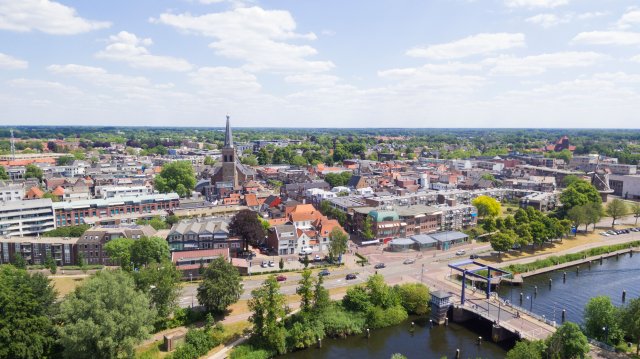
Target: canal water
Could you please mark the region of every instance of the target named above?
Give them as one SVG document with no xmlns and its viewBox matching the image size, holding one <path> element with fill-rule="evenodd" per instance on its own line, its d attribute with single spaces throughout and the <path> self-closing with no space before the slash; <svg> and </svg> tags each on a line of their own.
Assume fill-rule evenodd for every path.
<svg viewBox="0 0 640 359">
<path fill-rule="evenodd" d="M 605 295 L 610 297 L 614 305 L 618 306 L 622 305 L 622 292 L 626 289 L 626 300 L 640 297 L 640 253 L 636 253 L 632 256 L 626 254 L 603 259 L 602 265 L 599 260 L 591 262 L 591 269 L 587 263 L 580 264 L 578 272 L 575 267 L 566 268 L 526 278 L 522 286 L 518 287 L 502 286 L 497 291 L 502 298 L 533 312 L 560 323 L 562 310 L 566 309 L 566 320 L 582 324 L 583 309 L 589 299 L 596 296 Z M 523 292 L 523 300 L 520 305 L 520 292 Z M 566 282 L 563 283 L 563 275 L 566 271 Z M 552 279 L 552 284 L 549 288 L 549 279 Z M 535 286 L 537 286 L 537 296 L 535 292 Z"/>
<path fill-rule="evenodd" d="M 361 359 L 365 358 L 378 359 L 388 359 L 395 353 L 401 353 L 410 359 L 417 358 L 455 358 L 456 349 L 460 349 L 462 358 L 504 358 L 507 349 L 514 343 L 504 343 L 502 347 L 485 340 L 478 347 L 477 342 L 478 335 L 484 338 L 490 338 L 490 324 L 469 321 L 463 326 L 451 323 L 447 326 L 442 325 L 430 328 L 427 319 L 416 321 L 415 329 L 411 332 L 410 321 L 395 326 L 372 331 L 369 339 L 365 335 L 353 336 L 343 339 L 324 339 L 322 348 L 312 348 L 291 353 L 282 357 L 290 359 L 321 359 L 348 358 Z M 469 328 L 481 328 L 479 332 Z M 488 331 L 481 330 L 486 327 Z"/>
</svg>

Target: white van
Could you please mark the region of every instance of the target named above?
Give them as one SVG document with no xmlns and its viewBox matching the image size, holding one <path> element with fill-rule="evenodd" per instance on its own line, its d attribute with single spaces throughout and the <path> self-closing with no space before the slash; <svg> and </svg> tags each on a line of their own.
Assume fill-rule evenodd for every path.
<svg viewBox="0 0 640 359">
<path fill-rule="evenodd" d="M 312 248 L 310 247 L 303 247 L 300 252 L 300 255 L 308 255 L 312 253 Z"/>
</svg>

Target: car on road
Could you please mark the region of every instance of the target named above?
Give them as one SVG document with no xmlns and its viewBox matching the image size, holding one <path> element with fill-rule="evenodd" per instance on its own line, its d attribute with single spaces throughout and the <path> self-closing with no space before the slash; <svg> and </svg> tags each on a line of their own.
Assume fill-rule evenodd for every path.
<svg viewBox="0 0 640 359">
<path fill-rule="evenodd" d="M 480 256 L 476 254 L 471 254 L 469 258 L 472 259 L 476 259 L 480 258 Z"/>
<path fill-rule="evenodd" d="M 346 275 L 346 280 L 352 280 L 357 278 L 357 275 L 355 273 L 351 273 Z"/>
<path fill-rule="evenodd" d="M 465 250 L 459 250 L 454 253 L 458 256 L 464 255 L 466 254 Z"/>
<path fill-rule="evenodd" d="M 326 269 L 325 269 L 319 272 L 320 277 L 321 276 L 326 276 L 330 275 L 330 272 Z"/>
<path fill-rule="evenodd" d="M 283 275 L 280 275 L 276 277 L 277 281 L 279 282 L 286 281 L 287 279 L 287 277 Z"/>
<path fill-rule="evenodd" d="M 415 263 L 415 259 L 411 258 L 408 258 L 404 260 L 403 263 L 404 264 L 411 264 Z"/>
<path fill-rule="evenodd" d="M 385 263 L 379 262 L 381 263 L 377 263 L 374 267 L 376 269 L 381 269 L 386 267 Z"/>
</svg>

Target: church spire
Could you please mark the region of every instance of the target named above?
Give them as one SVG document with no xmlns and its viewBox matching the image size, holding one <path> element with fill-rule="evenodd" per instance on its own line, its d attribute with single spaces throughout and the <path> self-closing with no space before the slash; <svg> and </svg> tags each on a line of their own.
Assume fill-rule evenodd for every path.
<svg viewBox="0 0 640 359">
<path fill-rule="evenodd" d="M 230 117 L 228 114 L 226 117 L 226 128 L 225 133 L 224 148 L 233 148 L 233 141 L 232 134 L 230 126 Z"/>
</svg>

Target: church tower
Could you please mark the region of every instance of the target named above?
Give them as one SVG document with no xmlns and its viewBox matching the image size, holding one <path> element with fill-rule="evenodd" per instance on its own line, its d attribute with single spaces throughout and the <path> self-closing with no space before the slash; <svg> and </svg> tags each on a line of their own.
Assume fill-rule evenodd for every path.
<svg viewBox="0 0 640 359">
<path fill-rule="evenodd" d="M 230 126 L 230 118 L 227 114 L 226 119 L 226 125 L 224 145 L 222 149 L 222 179 L 224 182 L 228 182 L 232 184 L 234 188 L 238 187 L 238 178 L 236 170 L 236 152 L 233 143 L 232 132 Z"/>
</svg>

